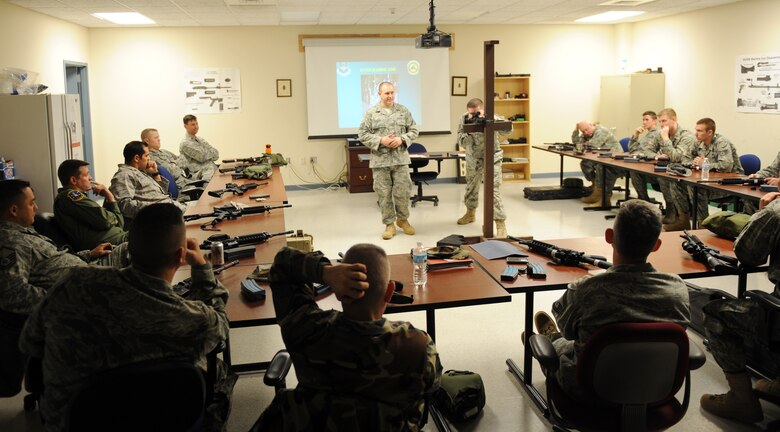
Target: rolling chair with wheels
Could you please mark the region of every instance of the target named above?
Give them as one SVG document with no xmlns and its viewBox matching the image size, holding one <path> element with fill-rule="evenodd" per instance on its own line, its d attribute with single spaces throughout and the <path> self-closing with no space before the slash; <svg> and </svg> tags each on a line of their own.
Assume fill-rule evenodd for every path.
<svg viewBox="0 0 780 432">
<path fill-rule="evenodd" d="M 288 350 L 280 350 L 275 354 L 266 371 L 263 380 L 266 385 L 275 388 L 275 396 L 273 401 L 250 430 L 253 432 L 294 430 L 296 419 L 285 419 L 283 410 L 279 409 L 285 399 L 295 398 L 296 402 L 314 397 L 314 392 L 299 387 L 295 389 L 287 389 L 285 379 L 293 363 Z M 376 406 L 383 403 L 376 401 L 365 401 L 358 398 L 352 398 L 350 402 L 361 408 L 360 412 L 364 415 L 358 420 L 358 424 L 349 424 L 357 430 L 376 430 L 375 419 L 370 413 L 376 410 Z M 333 423 L 328 423 L 328 413 L 317 412 L 306 407 L 298 408 L 307 412 L 312 430 L 326 430 L 325 425 L 333 426 Z M 446 432 L 450 430 L 444 418 L 431 400 L 426 400 L 425 416 L 430 413 L 439 431 Z M 341 395 L 339 403 L 346 403 L 345 395 Z M 424 417 L 422 427 L 427 421 L 427 417 Z"/>
<path fill-rule="evenodd" d="M 668 428 L 680 421 L 686 413 L 690 396 L 690 371 L 701 367 L 706 360 L 704 353 L 688 338 L 684 328 L 674 323 L 618 323 L 603 327 L 589 338 L 578 354 L 577 366 L 578 384 L 585 398 L 574 397 L 565 392 L 558 383 L 556 375 L 560 362 L 549 338 L 542 335 L 532 335 L 529 341 L 533 355 L 542 366 L 546 376 L 547 400 L 555 430 L 560 431 L 570 427 L 586 430 L 655 430 Z M 684 383 L 685 388 L 682 404 L 674 397 Z"/>
<path fill-rule="evenodd" d="M 613 191 L 626 192 L 626 199 L 628 199 L 630 192 L 629 186 L 630 180 L 629 175 L 625 175 L 625 188 L 618 186 L 613 187 Z M 628 153 L 628 146 L 631 139 L 627 137 L 623 137 L 625 138 L 620 139 L 619 142 L 624 153 Z M 622 200 L 618 200 L 618 207 Z"/>
<path fill-rule="evenodd" d="M 169 183 L 168 186 L 168 192 L 173 199 L 178 199 L 179 195 L 184 195 L 188 196 L 190 200 L 197 200 L 202 194 L 204 190 L 203 186 L 209 182 L 205 180 L 190 181 L 180 190 L 173 176 L 168 169 L 161 165 L 158 165 L 158 170 L 161 176 L 167 179 Z"/>
<path fill-rule="evenodd" d="M 410 167 L 412 171 L 410 174 L 411 179 L 417 187 L 417 195 L 410 197 L 412 207 L 416 206 L 417 202 L 422 201 L 430 201 L 434 203 L 434 206 L 438 206 L 438 197 L 434 195 L 427 196 L 423 195 L 423 191 L 422 184 L 436 179 L 440 172 L 441 164 L 441 160 L 437 160 L 438 164 L 437 171 L 419 171 L 420 168 L 426 167 L 429 163 L 428 158 L 416 158 L 412 156 Z M 414 142 L 408 149 L 410 155 L 417 153 L 424 153 L 428 150 L 422 145 Z"/>
</svg>

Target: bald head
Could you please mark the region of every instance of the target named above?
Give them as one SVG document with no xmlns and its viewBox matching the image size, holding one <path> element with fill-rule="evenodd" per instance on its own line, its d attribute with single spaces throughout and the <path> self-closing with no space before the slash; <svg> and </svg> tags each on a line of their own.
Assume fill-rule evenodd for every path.
<svg viewBox="0 0 780 432">
<path fill-rule="evenodd" d="M 356 264 L 358 263 L 366 265 L 366 272 L 368 279 L 369 287 L 364 297 L 349 304 L 343 304 L 344 310 L 358 308 L 374 310 L 380 306 L 384 310 L 386 294 L 390 277 L 390 266 L 385 252 L 381 247 L 371 244 L 356 244 L 347 251 L 341 261 L 346 264 Z"/>
<path fill-rule="evenodd" d="M 580 121 L 577 125 L 578 129 L 586 135 L 591 136 L 595 130 L 595 126 L 590 122 L 586 121 Z"/>
</svg>

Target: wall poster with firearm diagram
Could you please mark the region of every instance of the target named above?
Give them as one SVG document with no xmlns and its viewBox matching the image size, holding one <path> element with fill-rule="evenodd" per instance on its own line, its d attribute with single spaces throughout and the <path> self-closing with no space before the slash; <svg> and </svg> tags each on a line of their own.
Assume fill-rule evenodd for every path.
<svg viewBox="0 0 780 432">
<path fill-rule="evenodd" d="M 183 77 L 185 84 L 184 112 L 193 114 L 204 113 L 236 113 L 241 112 L 241 91 L 240 70 L 236 68 L 192 68 L 184 70 Z"/>
<path fill-rule="evenodd" d="M 769 54 L 745 55 L 737 57 L 735 76 L 736 90 L 736 112 L 748 113 L 780 114 L 780 53 L 771 53 Z"/>
</svg>

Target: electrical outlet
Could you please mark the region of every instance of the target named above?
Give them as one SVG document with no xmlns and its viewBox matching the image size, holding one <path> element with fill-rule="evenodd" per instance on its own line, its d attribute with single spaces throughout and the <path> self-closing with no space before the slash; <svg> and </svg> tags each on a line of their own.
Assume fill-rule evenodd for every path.
<svg viewBox="0 0 780 432">
<path fill-rule="evenodd" d="M 315 156 L 311 156 L 310 159 L 310 164 L 314 165 L 315 164 L 317 163 L 317 157 Z"/>
</svg>

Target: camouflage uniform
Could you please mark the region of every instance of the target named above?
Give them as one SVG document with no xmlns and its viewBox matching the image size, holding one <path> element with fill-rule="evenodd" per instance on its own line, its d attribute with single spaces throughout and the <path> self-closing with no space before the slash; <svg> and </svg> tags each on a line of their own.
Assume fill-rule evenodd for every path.
<svg viewBox="0 0 780 432">
<path fill-rule="evenodd" d="M 132 220 L 141 208 L 156 203 L 172 203 L 182 210 L 186 211 L 186 204 L 179 203 L 168 194 L 168 180 L 162 177 L 160 181 L 156 181 L 148 174 L 126 164 L 120 164 L 117 171 L 111 181 L 110 190 L 113 194 L 125 219 L 125 227 L 129 226 Z"/>
<path fill-rule="evenodd" d="M 709 147 L 702 142 L 698 142 L 691 148 L 690 161 L 698 157 L 706 157 L 710 163 L 710 167 L 724 173 L 744 174 L 735 146 L 726 138 L 716 133 Z M 670 192 L 680 213 L 691 215 L 690 203 L 693 202 L 693 187 L 680 183 L 676 183 L 671 186 Z M 698 189 L 697 218 L 700 222 L 708 216 L 708 201 L 728 196 L 728 194 L 700 188 Z"/>
<path fill-rule="evenodd" d="M 683 128 L 678 125 L 676 133 L 667 140 L 664 141 L 660 133 L 655 136 L 656 140 L 655 145 L 658 149 L 658 154 L 665 154 L 669 156 L 670 162 L 690 164 L 693 159 L 691 156 L 693 148 L 696 144 L 695 136 L 689 131 Z M 672 190 L 672 186 L 677 182 L 659 176 L 658 180 L 660 188 L 667 206 L 667 214 L 672 209 L 676 209 L 676 211 L 688 214 L 691 212 L 682 210 L 689 208 L 687 197 Z"/>
<path fill-rule="evenodd" d="M 105 200 L 102 207 L 96 202 L 89 198 L 87 194 L 78 190 L 70 188 L 60 188 L 54 202 L 54 211 L 57 222 L 67 236 L 70 244 L 75 250 L 91 249 L 102 243 L 119 244 L 127 241 L 128 233 L 123 229 L 124 220 L 117 203 Z"/>
<path fill-rule="evenodd" d="M 180 150 L 182 165 L 182 169 L 187 168 L 191 175 L 191 180 L 205 180 L 210 181 L 216 170 L 217 166 L 215 163 L 219 158 L 219 151 L 208 143 L 205 139 L 197 136 L 192 136 L 186 133 L 184 138 L 180 144 Z"/>
<path fill-rule="evenodd" d="M 650 263 L 633 265 L 615 265 L 605 272 L 591 277 L 587 276 L 569 285 L 563 296 L 553 304 L 552 310 L 561 333 L 554 333 L 551 337 L 553 345 L 561 360 L 561 366 L 557 378 L 563 389 L 568 393 L 577 395 L 581 394 L 577 385 L 577 355 L 586 340 L 603 326 L 614 323 L 625 322 L 675 322 L 687 328 L 690 318 L 689 301 L 687 287 L 679 276 L 657 272 Z"/>
<path fill-rule="evenodd" d="M 38 233 L 31 227 L 24 227 L 14 222 L 0 221 L 0 287 L 0 310 L 18 314 L 27 315 L 43 299 L 47 292 L 59 279 L 65 270 L 74 267 L 85 266 L 90 262 L 100 265 L 123 267 L 129 264 L 126 243 L 117 246 L 111 254 L 93 261 L 89 249 L 74 254 L 66 249 L 60 249 L 48 238 Z"/>
<path fill-rule="evenodd" d="M 660 148 L 657 143 L 661 142 L 658 136 L 660 132 L 657 127 L 648 131 L 647 130 L 640 134 L 632 136 L 629 143 L 629 153 L 646 157 L 651 159 L 656 157 Z M 631 181 L 632 185 L 637 192 L 639 197 L 643 199 L 648 199 L 647 188 L 647 183 L 651 183 L 656 181 L 654 176 L 638 173 L 640 172 L 631 172 Z"/>
<path fill-rule="evenodd" d="M 714 300 L 703 307 L 705 332 L 710 343 L 710 349 L 717 362 L 726 373 L 741 372 L 745 370 L 745 365 L 753 359 L 756 353 L 767 353 L 771 352 L 768 346 L 770 339 L 778 340 L 779 334 L 769 334 L 767 322 L 766 311 L 757 302 L 747 299 Z M 776 200 L 769 204 L 762 210 L 754 214 L 735 242 L 734 250 L 741 263 L 751 266 L 762 266 L 769 256 L 768 279 L 775 284 L 775 296 L 780 282 L 780 201 Z M 780 358 L 775 358 L 775 370 L 769 372 L 776 376 L 780 375 Z"/>
<path fill-rule="evenodd" d="M 609 151 L 616 153 L 622 152 L 622 148 L 619 142 L 607 128 L 601 125 L 596 125 L 593 135 L 589 137 L 580 133 L 578 129 L 575 129 L 572 134 L 572 143 L 576 145 L 580 143 L 586 144 L 596 148 L 609 148 Z M 624 172 L 611 167 L 606 167 L 605 181 L 605 185 L 601 185 L 602 170 L 604 166 L 593 161 L 583 160 L 581 163 L 581 168 L 586 179 L 591 182 L 608 191 L 612 190 L 616 182 L 618 177 L 625 176 Z"/>
<path fill-rule="evenodd" d="M 460 148 L 465 149 L 466 159 L 466 192 L 464 198 L 464 204 L 469 209 L 477 209 L 479 202 L 479 189 L 484 177 L 485 139 L 484 133 L 463 133 L 464 120 L 470 115 L 467 111 L 460 119 L 457 138 Z M 502 202 L 500 192 L 500 186 L 502 182 L 502 173 L 503 151 L 500 146 L 497 131 L 494 142 L 494 155 L 493 159 L 494 169 L 493 184 L 494 220 L 506 220 L 506 214 Z M 505 120 L 499 116 L 495 116 L 495 120 Z M 509 131 L 501 133 L 505 136 Z"/>
<path fill-rule="evenodd" d="M 406 220 L 409 216 L 409 207 L 412 184 L 409 173 L 409 165 L 411 161 L 407 149 L 420 134 L 409 110 L 401 104 L 395 104 L 389 108 L 385 108 L 378 104 L 366 112 L 359 128 L 358 139 L 367 147 L 371 148 L 371 158 L 369 166 L 372 170 L 374 182 L 373 187 L 377 193 L 384 225 L 392 224 L 395 220 Z M 380 144 L 381 138 L 392 133 L 403 139 L 403 144 L 398 147 L 391 149 Z"/>
<path fill-rule="evenodd" d="M 433 394 L 439 387 L 442 369 L 434 343 L 426 333 L 413 327 L 410 323 L 390 321 L 384 318 L 376 321 L 352 321 L 336 310 L 323 311 L 317 305 L 310 282 L 322 282 L 322 268 L 331 262 L 318 252 L 306 254 L 292 248 L 284 248 L 276 255 L 271 272 L 271 286 L 276 313 L 286 347 L 291 355 L 299 384 L 294 392 L 280 393 L 251 430 L 274 430 L 297 431 L 323 430 L 354 431 L 370 422 L 374 431 L 417 431 L 423 414 L 423 398 Z M 294 418 L 279 428 L 280 418 Z"/>
<path fill-rule="evenodd" d="M 767 167 L 762 169 L 755 173 L 757 177 L 762 178 L 778 178 L 780 175 L 780 152 L 778 154 L 772 163 Z"/>
<path fill-rule="evenodd" d="M 205 370 L 205 355 L 225 340 L 228 334 L 228 322 L 225 309 L 228 293 L 222 285 L 215 281 L 211 267 L 192 267 L 193 290 L 189 295 L 190 300 L 185 300 L 173 292 L 168 282 L 130 267 L 125 269 L 87 268 L 73 269 L 56 285 L 29 318 L 20 337 L 20 348 L 28 355 L 42 359 L 44 390 L 41 402 L 41 412 L 47 432 L 63 430 L 65 410 L 76 389 L 88 378 L 100 372 L 133 363 L 161 358 L 188 358 Z"/>
<path fill-rule="evenodd" d="M 163 165 L 171 174 L 175 180 L 178 187 L 180 190 L 186 186 L 188 180 L 185 176 L 183 169 L 181 168 L 182 162 L 180 157 L 169 151 L 161 148 L 159 149 L 152 149 L 150 146 L 150 157 L 159 165 Z"/>
</svg>

